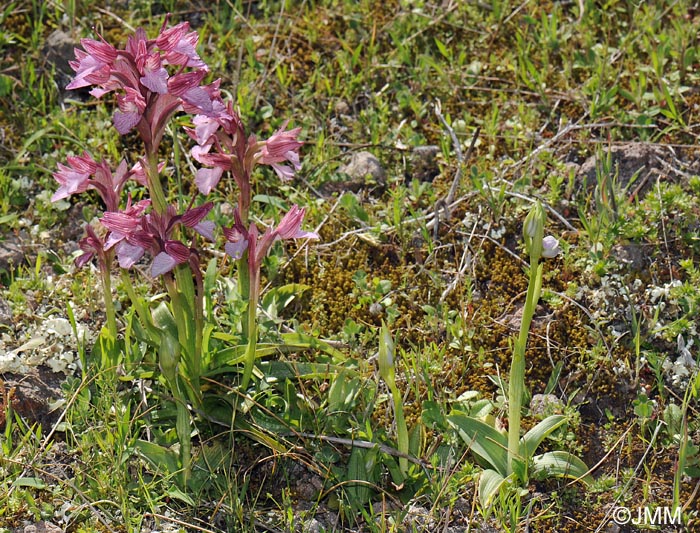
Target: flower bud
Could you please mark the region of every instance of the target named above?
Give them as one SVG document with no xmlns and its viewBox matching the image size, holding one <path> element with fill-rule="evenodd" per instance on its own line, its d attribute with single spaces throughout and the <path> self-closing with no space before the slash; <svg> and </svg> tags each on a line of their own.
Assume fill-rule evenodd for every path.
<svg viewBox="0 0 700 533">
<path fill-rule="evenodd" d="M 542 242 L 542 257 L 547 258 L 552 258 L 558 255 L 561 250 L 559 245 L 559 241 L 554 237 L 550 235 L 545 237 Z"/>
<path fill-rule="evenodd" d="M 378 358 L 379 362 L 379 369 L 380 375 L 390 387 L 393 386 L 394 380 L 394 343 L 388 328 L 383 321 L 379 339 L 379 354 Z"/>
</svg>

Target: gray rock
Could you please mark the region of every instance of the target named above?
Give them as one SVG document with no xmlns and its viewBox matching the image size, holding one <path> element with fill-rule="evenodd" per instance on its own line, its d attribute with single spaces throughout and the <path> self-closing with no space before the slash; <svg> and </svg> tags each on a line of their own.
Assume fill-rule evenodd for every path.
<svg viewBox="0 0 700 533">
<path fill-rule="evenodd" d="M 0 296 L 0 325 L 9 326 L 12 321 L 12 309 L 7 301 Z"/>
<path fill-rule="evenodd" d="M 610 163 L 610 175 L 605 179 L 615 179 L 618 189 L 627 189 L 627 194 L 631 195 L 636 193 L 639 197 L 643 197 L 653 185 L 657 177 L 666 173 L 659 159 L 664 159 L 664 152 L 658 145 L 644 143 L 631 143 L 621 146 L 615 146 L 609 149 Z M 589 157 L 580 167 L 577 174 L 577 179 L 579 183 L 586 192 L 591 192 L 598 183 L 597 174 L 608 156 L 608 151 L 603 151 L 602 155 L 603 161 L 599 161 L 596 155 Z"/>
<path fill-rule="evenodd" d="M 77 43 L 67 34 L 60 30 L 56 30 L 47 37 L 43 50 L 44 56 L 48 64 L 55 67 L 55 71 L 56 81 L 61 90 L 65 89 L 75 73 L 68 62 L 75 59 L 75 55 L 74 50 Z"/>
<path fill-rule="evenodd" d="M 365 151 L 361 151 L 353 154 L 349 163 L 339 169 L 339 172 L 346 174 L 353 180 L 360 180 L 368 178 L 376 182 L 380 183 L 384 181 L 386 174 L 385 170 L 376 156 L 369 152 Z"/>
<path fill-rule="evenodd" d="M 35 524 L 24 526 L 24 533 L 62 533 L 63 531 L 61 528 L 49 522 L 42 521 Z"/>
<path fill-rule="evenodd" d="M 534 394 L 530 402 L 530 411 L 532 415 L 537 416 L 544 416 L 544 417 L 555 414 L 561 414 L 564 409 L 564 404 L 558 397 L 552 394 Z"/>
<path fill-rule="evenodd" d="M 6 240 L 0 241 L 0 271 L 9 271 L 23 263 L 25 255 L 23 250 L 18 240 L 12 236 Z"/>
</svg>

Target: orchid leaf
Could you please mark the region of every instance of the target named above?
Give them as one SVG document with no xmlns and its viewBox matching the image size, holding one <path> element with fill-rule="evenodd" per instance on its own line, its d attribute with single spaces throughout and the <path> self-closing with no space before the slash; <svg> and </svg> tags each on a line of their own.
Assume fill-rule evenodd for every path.
<svg viewBox="0 0 700 533">
<path fill-rule="evenodd" d="M 337 375 L 342 371 L 349 373 L 351 375 L 357 375 L 357 372 L 338 365 L 332 365 L 320 363 L 312 363 L 292 361 L 265 361 L 259 364 L 259 367 L 269 381 L 275 380 L 280 381 L 287 379 L 329 379 Z"/>
<path fill-rule="evenodd" d="M 321 351 L 340 361 L 345 361 L 348 357 L 340 351 L 324 341 L 315 337 L 301 333 L 295 332 L 291 333 L 286 333 L 281 335 L 285 345 L 293 346 L 297 351 L 301 349 L 313 349 Z"/>
<path fill-rule="evenodd" d="M 275 287 L 267 291 L 262 298 L 261 303 L 262 308 L 269 310 L 273 308 L 278 314 L 285 308 L 298 296 L 310 288 L 311 286 L 297 283 L 291 283 L 279 287 Z"/>
<path fill-rule="evenodd" d="M 506 475 L 508 470 L 507 465 L 507 438 L 493 427 L 481 421 L 460 413 L 456 413 L 448 416 L 447 418 L 449 422 L 458 432 L 473 453 L 485 461 L 498 472 L 502 475 Z"/>
<path fill-rule="evenodd" d="M 530 469 L 530 475 L 536 479 L 541 479 L 553 477 L 563 477 L 575 479 L 582 481 L 586 485 L 590 484 L 594 481 L 587 466 L 582 460 L 570 453 L 565 451 L 552 451 L 534 457 Z"/>
<path fill-rule="evenodd" d="M 152 442 L 146 441 L 140 439 L 135 441 L 135 447 L 141 456 L 160 472 L 167 474 L 173 474 L 178 472 L 181 468 L 177 452 Z"/>
<path fill-rule="evenodd" d="M 521 453 L 525 458 L 529 458 L 533 456 L 538 447 L 544 439 L 557 429 L 566 423 L 566 417 L 562 415 L 553 415 L 543 420 L 533 427 L 521 438 Z"/>
<path fill-rule="evenodd" d="M 161 302 L 152 312 L 153 322 L 159 330 L 166 330 L 168 334 L 175 338 L 178 338 L 178 329 L 174 318 L 170 310 L 165 302 Z"/>
<path fill-rule="evenodd" d="M 321 351 L 329 355 L 334 359 L 344 361 L 347 357 L 339 351 L 320 339 L 299 333 L 282 334 L 283 343 L 258 343 L 256 350 L 256 359 L 279 353 L 295 353 L 312 349 Z M 223 349 L 212 355 L 210 371 L 204 375 L 210 376 L 232 371 L 234 366 L 244 361 L 247 345 L 239 345 Z M 215 333 L 213 337 L 220 338 Z"/>
<path fill-rule="evenodd" d="M 47 484 L 44 481 L 37 477 L 20 477 L 16 479 L 12 483 L 14 487 L 28 487 L 41 490 L 48 488 Z"/>
<path fill-rule="evenodd" d="M 485 469 L 479 477 L 478 491 L 480 503 L 484 509 L 488 508 L 499 493 L 502 487 L 509 479 L 493 469 Z"/>
</svg>

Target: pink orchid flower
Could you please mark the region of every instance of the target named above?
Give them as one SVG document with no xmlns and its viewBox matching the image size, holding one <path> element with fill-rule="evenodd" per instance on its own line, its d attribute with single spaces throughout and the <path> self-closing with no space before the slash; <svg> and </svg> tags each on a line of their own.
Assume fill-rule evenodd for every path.
<svg viewBox="0 0 700 533">
<path fill-rule="evenodd" d="M 182 215 L 177 215 L 174 206 L 169 206 L 163 216 L 153 212 L 145 215 L 144 210 L 150 205 L 150 201 L 144 200 L 132 206 L 129 204 L 123 211 L 116 213 L 105 213 L 100 222 L 111 232 L 105 244 L 105 250 L 115 246 L 117 258 L 121 267 L 128 269 L 138 262 L 147 251 L 153 256 L 151 271 L 152 276 L 156 277 L 171 271 L 174 267 L 189 260 L 192 250 L 181 242 L 171 237 L 176 227 L 181 224 L 192 229 L 209 240 L 213 240 L 214 222 L 203 220 L 213 207 L 211 202 L 189 209 Z"/>
<path fill-rule="evenodd" d="M 216 116 L 226 111 L 220 97 L 218 81 L 206 86 L 200 85 L 209 69 L 196 53 L 198 38 L 196 31 L 189 32 L 189 23 L 183 22 L 171 28 L 166 28 L 167 18 L 157 39 L 148 39 L 144 30 L 140 28 L 128 40 L 125 49 L 118 49 L 103 41 L 85 39 L 81 41 L 84 50 L 76 49 L 75 53 L 76 59 L 70 63 L 77 76 L 66 88 L 71 89 L 94 86 L 91 94 L 98 98 L 111 91 L 119 91 L 117 99 L 118 107 L 113 116 L 114 125 L 120 134 L 125 134 L 135 128 L 151 153 L 156 152 L 162 138 L 166 124 L 172 115 L 179 110 L 210 116 Z M 165 67 L 167 65 L 179 67 L 171 76 Z M 184 68 L 195 69 L 185 73 Z"/>
<path fill-rule="evenodd" d="M 261 149 L 258 155 L 258 162 L 272 166 L 282 181 L 289 181 L 301 167 L 298 150 L 304 144 L 297 139 L 302 128 L 298 127 L 284 132 L 288 121 L 285 121 L 281 128 L 266 141 L 261 145 Z M 293 168 L 279 164 L 286 161 L 290 162 Z"/>
<path fill-rule="evenodd" d="M 259 230 L 253 222 L 248 230 L 244 226 L 237 207 L 234 211 L 235 223 L 231 228 L 222 228 L 226 238 L 225 251 L 232 257 L 238 261 L 248 249 L 249 257 L 249 269 L 259 271 L 262 262 L 274 242 L 278 240 L 298 239 L 302 238 L 313 239 L 320 238 L 315 232 L 302 231 L 301 226 L 306 210 L 294 204 L 290 210 L 283 218 L 275 229 L 269 228 L 259 238 Z"/>
<path fill-rule="evenodd" d="M 86 230 L 87 236 L 80 240 L 78 244 L 83 253 L 75 259 L 75 264 L 78 268 L 82 268 L 85 265 L 95 256 L 97 256 L 101 271 L 105 271 L 107 267 L 107 258 L 103 239 L 97 235 L 92 226 L 87 225 Z"/>
<path fill-rule="evenodd" d="M 85 191 L 89 189 L 95 189 L 101 197 L 108 211 L 118 211 L 120 195 L 127 180 L 132 178 L 142 184 L 146 183 L 142 166 L 139 162 L 128 171 L 126 161 L 122 161 L 113 174 L 105 160 L 96 163 L 88 153 L 84 152 L 82 156 L 71 156 L 67 158 L 68 165 L 58 164 L 59 170 L 53 175 L 60 186 L 50 200 L 54 202 Z"/>
<path fill-rule="evenodd" d="M 195 182 L 201 194 L 207 194 L 216 187 L 225 171 L 230 171 L 241 191 L 241 201 L 239 207 L 242 212 L 246 212 L 250 186 L 250 179 L 255 164 L 269 164 L 283 181 L 288 181 L 300 167 L 299 149 L 303 144 L 298 138 L 301 128 L 285 131 L 287 122 L 267 140 L 258 142 L 253 135 L 247 137 L 240 118 L 229 102 L 225 111 L 216 116 L 197 115 L 193 121 L 195 128 L 185 128 L 191 138 L 198 143 L 191 151 L 193 158 L 206 167 L 198 169 Z M 291 162 L 291 167 L 282 163 Z"/>
</svg>

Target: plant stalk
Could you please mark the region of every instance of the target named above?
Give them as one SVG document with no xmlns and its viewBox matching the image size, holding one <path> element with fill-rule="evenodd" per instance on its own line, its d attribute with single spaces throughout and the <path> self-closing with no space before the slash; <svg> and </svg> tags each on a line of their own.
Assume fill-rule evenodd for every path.
<svg viewBox="0 0 700 533">
<path fill-rule="evenodd" d="M 105 308 L 107 327 L 113 339 L 116 340 L 118 334 L 114 304 L 112 295 L 111 278 L 111 260 L 107 258 L 107 262 L 101 270 L 101 279 L 103 287 Z"/>
<path fill-rule="evenodd" d="M 509 404 L 508 417 L 508 474 L 514 473 L 514 463 L 517 459 L 521 459 L 520 448 L 520 437 L 522 400 L 525 390 L 525 354 L 530 326 L 540 294 L 542 279 L 543 265 L 539 263 L 539 252 L 531 253 L 530 270 L 528 287 L 519 334 L 514 344 L 508 391 Z"/>
<path fill-rule="evenodd" d="M 252 374 L 256 357 L 257 343 L 257 308 L 259 293 L 259 283 L 260 273 L 259 269 L 253 269 L 252 273 L 248 268 L 248 263 L 244 267 L 249 273 L 248 279 L 249 287 L 247 326 L 247 333 L 248 335 L 243 377 L 241 383 L 240 390 L 245 391 L 250 381 Z"/>
<path fill-rule="evenodd" d="M 160 177 L 158 167 L 157 153 L 149 153 L 147 157 L 148 167 L 146 174 L 147 176 L 148 187 L 153 207 L 156 213 L 160 215 L 164 214 L 167 208 L 167 204 L 164 192 L 160 181 Z"/>
<path fill-rule="evenodd" d="M 393 386 L 390 386 L 394 407 L 394 412 L 397 430 L 397 445 L 399 452 L 408 455 L 409 453 L 409 436 L 403 410 L 402 399 L 399 390 L 394 381 Z M 403 475 L 406 476 L 408 472 L 408 458 L 399 456 L 399 466 Z"/>
</svg>

